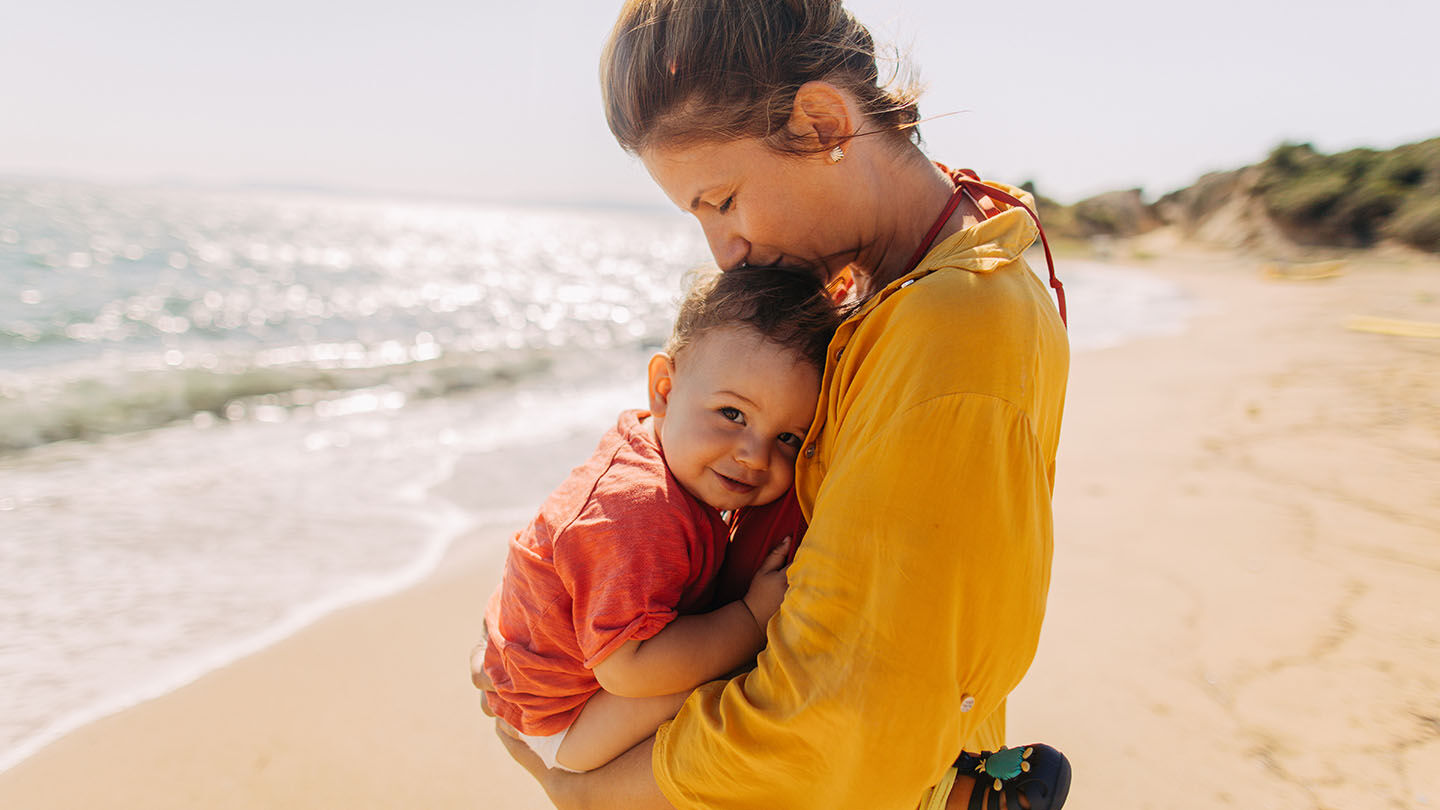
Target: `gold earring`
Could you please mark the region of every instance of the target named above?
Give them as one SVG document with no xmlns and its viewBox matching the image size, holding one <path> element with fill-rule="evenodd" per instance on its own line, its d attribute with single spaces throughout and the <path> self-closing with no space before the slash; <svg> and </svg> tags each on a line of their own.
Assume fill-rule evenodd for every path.
<svg viewBox="0 0 1440 810">
<path fill-rule="evenodd" d="M 828 156 L 831 163 L 839 163 L 845 156 L 844 149 L 838 145 L 829 152 Z"/>
</svg>

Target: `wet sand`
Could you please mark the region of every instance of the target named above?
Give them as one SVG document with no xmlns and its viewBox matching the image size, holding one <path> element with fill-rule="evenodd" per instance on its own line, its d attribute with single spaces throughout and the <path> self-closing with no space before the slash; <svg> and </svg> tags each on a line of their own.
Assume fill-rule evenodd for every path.
<svg viewBox="0 0 1440 810">
<path fill-rule="evenodd" d="M 1031 673 L 1010 703 L 1012 741 L 1047 740 L 1068 751 L 1077 769 L 1070 807 L 1190 807 L 1369 808 L 1440 805 L 1440 340 L 1349 331 L 1343 325 L 1353 315 L 1440 322 L 1440 261 L 1395 255 L 1352 259 L 1339 277 L 1304 281 L 1266 279 L 1259 260 L 1177 250 L 1124 263 L 1180 284 L 1200 304 L 1187 332 L 1074 355 L 1056 494 L 1056 557 L 1045 634 Z M 0 776 L 0 808 L 545 808 L 545 797 L 505 755 L 481 714 L 465 668 L 484 598 L 498 578 L 504 537 L 516 527 L 492 524 L 464 537 L 433 577 L 407 592 L 332 615 L 291 638 L 166 696 L 84 727 Z M 503 492 L 467 490 L 467 471 L 490 462 L 480 457 L 463 463 L 444 493 L 462 505 L 536 503 L 593 444 L 594 436 L 558 443 Z"/>
</svg>

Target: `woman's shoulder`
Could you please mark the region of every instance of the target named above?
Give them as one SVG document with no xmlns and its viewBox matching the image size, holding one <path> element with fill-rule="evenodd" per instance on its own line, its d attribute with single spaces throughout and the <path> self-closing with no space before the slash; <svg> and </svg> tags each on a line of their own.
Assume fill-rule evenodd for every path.
<svg viewBox="0 0 1440 810">
<path fill-rule="evenodd" d="M 850 341 L 854 346 L 850 379 L 866 381 L 862 389 L 891 400 L 898 396 L 916 401 L 952 394 L 978 394 L 1004 400 L 1027 409 L 1046 382 L 1057 381 L 1061 391 L 1068 368 L 1068 341 L 1053 302 L 1021 257 L 983 273 L 953 267 L 941 267 L 914 278 L 913 283 L 894 290 L 859 323 Z"/>
<path fill-rule="evenodd" d="M 920 321 L 919 327 L 952 325 L 963 330 L 1026 329 L 1050 307 L 1048 294 L 1031 272 L 1024 255 L 1038 235 L 1038 227 L 1024 209 L 1011 208 L 947 237 L 929 251 L 910 275 L 901 279 L 885 292 L 885 303 L 899 311 L 904 322 Z M 963 313 L 964 324 L 955 320 Z"/>
<path fill-rule="evenodd" d="M 983 270 L 941 264 L 913 278 L 913 282 L 892 291 L 860 328 L 878 330 L 887 341 L 906 351 L 948 352 L 962 350 L 991 357 L 999 353 L 1019 352 L 1027 354 L 1037 348 L 1037 333 L 1062 326 L 1047 292 L 1022 257 L 1014 257 Z"/>
</svg>

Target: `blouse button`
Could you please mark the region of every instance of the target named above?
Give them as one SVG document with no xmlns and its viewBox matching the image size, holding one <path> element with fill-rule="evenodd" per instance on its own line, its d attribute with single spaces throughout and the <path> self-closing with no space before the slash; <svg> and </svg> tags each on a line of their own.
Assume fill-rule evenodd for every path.
<svg viewBox="0 0 1440 810">
<path fill-rule="evenodd" d="M 963 694 L 960 706 L 960 712 L 965 713 L 969 712 L 974 708 L 975 700 L 973 696 L 969 694 Z"/>
<path fill-rule="evenodd" d="M 804 451 L 804 456 L 808 459 L 813 458 L 815 451 L 815 443 L 810 443 L 812 444 L 807 445 Z"/>
</svg>

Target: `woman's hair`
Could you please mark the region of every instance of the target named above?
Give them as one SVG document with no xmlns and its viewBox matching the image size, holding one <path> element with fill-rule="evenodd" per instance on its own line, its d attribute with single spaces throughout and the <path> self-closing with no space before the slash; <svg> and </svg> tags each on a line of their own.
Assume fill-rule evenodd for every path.
<svg viewBox="0 0 1440 810">
<path fill-rule="evenodd" d="M 867 29 L 837 0 L 626 0 L 601 56 L 601 80 L 607 123 L 622 147 L 633 154 L 651 145 L 761 138 L 779 151 L 800 154 L 812 151 L 792 138 L 786 127 L 798 88 L 810 81 L 826 81 L 853 94 L 877 132 L 892 132 L 919 144 L 917 87 L 909 80 L 892 87 L 880 80 L 874 43 Z"/>
<path fill-rule="evenodd" d="M 695 273 L 680 307 L 672 333 L 665 349 L 673 358 L 707 331 L 719 328 L 739 327 L 751 329 L 766 340 L 794 353 L 823 373 L 829 343 L 844 316 L 820 281 L 811 273 L 790 268 L 744 266 L 728 271 L 709 270 Z"/>
</svg>

